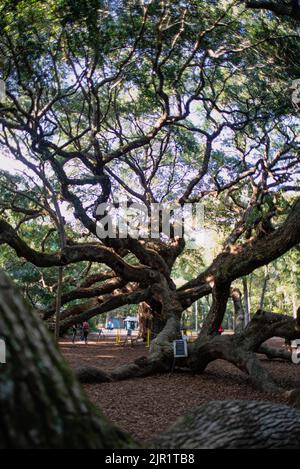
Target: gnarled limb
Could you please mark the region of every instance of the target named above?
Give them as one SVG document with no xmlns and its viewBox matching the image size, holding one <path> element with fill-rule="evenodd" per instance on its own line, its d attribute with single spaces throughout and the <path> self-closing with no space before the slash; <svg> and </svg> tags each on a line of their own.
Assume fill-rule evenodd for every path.
<svg viewBox="0 0 300 469">
<path fill-rule="evenodd" d="M 222 359 L 229 362 L 234 365 L 242 371 L 248 374 L 251 381 L 256 388 L 263 392 L 270 393 L 282 393 L 283 391 L 276 384 L 271 376 L 265 368 L 261 364 L 254 353 L 245 348 L 235 347 L 233 336 L 228 336 L 209 337 L 203 340 L 201 346 L 199 342 L 196 346 L 191 345 L 190 350 L 190 356 L 188 360 L 188 364 L 194 372 L 198 372 L 202 373 L 206 368 L 208 364 L 217 359 Z"/>
<path fill-rule="evenodd" d="M 258 237 L 250 240 L 244 244 L 231 246 L 225 251 L 220 253 L 209 267 L 196 278 L 188 282 L 177 290 L 183 306 L 186 308 L 192 304 L 195 300 L 212 292 L 212 289 L 218 284 L 230 284 L 235 280 L 247 275 L 262 266 L 267 264 L 283 255 L 287 251 L 300 242 L 300 198 L 297 198 L 284 223 L 273 232 L 261 238 Z"/>
<path fill-rule="evenodd" d="M 294 340 L 300 337 L 300 320 L 299 313 L 296 319 L 290 316 L 264 311 L 259 309 L 245 329 L 239 334 L 233 337 L 236 345 L 244 346 L 251 351 L 257 352 L 260 346 L 267 340 L 273 337 L 279 337 L 291 340 Z M 298 312 L 300 311 L 299 307 Z"/>
<path fill-rule="evenodd" d="M 121 280 L 121 279 L 116 277 L 110 280 L 109 280 L 98 286 L 87 288 L 78 288 L 71 291 L 62 295 L 61 300 L 61 304 L 62 306 L 74 300 L 78 299 L 82 299 L 100 297 L 104 297 L 108 294 L 118 290 L 125 286 L 126 282 Z M 54 314 L 55 310 L 54 305 L 43 312 L 43 318 L 46 320 Z M 63 313 L 61 317 L 64 318 L 68 317 L 69 315 L 73 315 L 73 309 L 71 306 L 67 311 Z"/>
<path fill-rule="evenodd" d="M 147 299 L 150 294 L 150 287 L 143 290 L 134 290 L 118 294 L 114 296 L 100 297 L 96 300 L 87 303 L 85 307 L 79 306 L 71 308 L 62 314 L 61 327 L 61 333 L 65 333 L 74 323 L 79 323 L 87 320 L 95 316 L 115 309 L 121 306 L 129 304 L 137 304 Z"/>
<path fill-rule="evenodd" d="M 89 243 L 67 246 L 60 252 L 54 253 L 44 253 L 36 251 L 27 244 L 20 237 L 12 226 L 4 220 L 0 220 L 0 244 L 7 244 L 13 248 L 19 257 L 23 257 L 30 262 L 39 267 L 47 267 L 62 266 L 84 261 L 103 263 L 110 267 L 114 271 L 125 279 L 139 282 L 143 281 L 152 283 L 159 278 L 158 272 L 144 265 L 130 265 L 118 254 L 113 250 L 99 243 Z"/>
<path fill-rule="evenodd" d="M 286 394 L 286 392 L 277 385 L 267 370 L 265 369 L 256 356 L 256 352 L 260 353 L 262 345 L 265 341 L 275 336 L 286 338 L 292 340 L 300 337 L 299 324 L 298 319 L 295 320 L 289 316 L 258 310 L 256 314 L 248 325 L 241 333 L 231 336 L 226 335 L 218 336 L 200 336 L 195 343 L 190 345 L 190 356 L 188 359 L 188 364 L 195 372 L 203 372 L 208 364 L 217 359 L 223 359 L 233 364 L 238 368 L 248 374 L 251 381 L 255 387 L 264 392 L 271 393 L 279 393 Z"/>
</svg>

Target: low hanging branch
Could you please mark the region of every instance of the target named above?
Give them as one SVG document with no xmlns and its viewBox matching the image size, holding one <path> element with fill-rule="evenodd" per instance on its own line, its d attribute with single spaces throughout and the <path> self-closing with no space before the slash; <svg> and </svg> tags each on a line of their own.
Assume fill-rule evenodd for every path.
<svg viewBox="0 0 300 469">
<path fill-rule="evenodd" d="M 289 16 L 297 20 L 300 20 L 300 5 L 298 0 L 246 0 L 246 7 L 253 9 L 265 9 L 273 12 L 279 16 Z"/>
<path fill-rule="evenodd" d="M 151 283 L 159 278 L 157 272 L 147 266 L 139 264 L 137 265 L 130 265 L 119 255 L 111 249 L 99 243 L 90 244 L 86 243 L 70 246 L 66 246 L 61 252 L 51 253 L 43 253 L 35 250 L 23 241 L 12 226 L 4 220 L 0 220 L 0 244 L 7 244 L 13 248 L 19 257 L 24 257 L 30 262 L 39 267 L 45 267 L 64 266 L 82 261 L 88 261 L 105 264 L 118 274 L 123 278 L 132 281 L 143 281 Z"/>
<path fill-rule="evenodd" d="M 113 292 L 125 286 L 126 282 L 119 278 L 116 277 L 102 283 L 101 285 L 88 288 L 82 287 L 77 288 L 61 296 L 61 304 L 62 306 L 74 300 L 81 299 L 93 298 L 102 296 Z M 43 318 L 47 319 L 53 315 L 55 311 L 55 305 L 43 312 Z"/>
</svg>

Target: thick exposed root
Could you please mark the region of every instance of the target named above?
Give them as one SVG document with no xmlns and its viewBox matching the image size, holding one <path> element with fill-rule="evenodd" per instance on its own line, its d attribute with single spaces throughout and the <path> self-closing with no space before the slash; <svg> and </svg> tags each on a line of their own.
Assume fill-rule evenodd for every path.
<svg viewBox="0 0 300 469">
<path fill-rule="evenodd" d="M 248 374 L 250 380 L 255 387 L 263 392 L 274 394 L 275 393 L 285 394 L 286 392 L 275 383 L 272 377 L 259 360 L 255 353 L 263 353 L 271 358 L 278 358 L 291 359 L 291 353 L 285 350 L 271 348 L 263 345 L 265 341 L 275 336 L 292 340 L 300 337 L 298 319 L 294 320 L 292 317 L 259 310 L 244 331 L 238 334 L 231 336 L 215 336 L 199 337 L 195 343 L 190 346 L 190 356 L 188 360 L 189 366 L 196 372 L 203 372 L 209 363 L 217 359 L 222 359 L 231 363 L 244 372 Z"/>
<path fill-rule="evenodd" d="M 140 357 L 132 363 L 120 366 L 109 372 L 105 372 L 102 370 L 95 367 L 81 367 L 76 370 L 76 375 L 79 381 L 83 383 L 99 383 L 117 381 L 149 376 L 158 373 L 168 372 L 171 368 L 171 365 L 169 361 L 162 358 L 155 357 L 150 356 L 148 357 Z"/>
<path fill-rule="evenodd" d="M 99 369 L 95 367 L 89 366 L 77 368 L 75 372 L 77 378 L 80 382 L 90 384 L 108 382 L 112 381 L 110 374 Z"/>
<path fill-rule="evenodd" d="M 281 393 L 284 391 L 278 386 L 277 386 L 270 374 L 261 364 L 255 353 L 245 348 L 243 349 L 235 345 L 234 337 L 226 336 L 222 336 L 218 337 L 212 337 L 205 342 L 201 347 L 191 348 L 192 352 L 190 359 L 190 365 L 195 372 L 203 372 L 209 363 L 217 359 L 222 359 L 229 362 L 234 365 L 242 371 L 248 374 L 250 380 L 255 387 L 261 391 L 273 394 L 274 393 Z"/>
<path fill-rule="evenodd" d="M 226 335 L 218 336 L 200 336 L 198 340 L 189 346 L 189 356 L 187 360 L 181 360 L 176 363 L 180 366 L 197 373 L 203 373 L 209 363 L 217 359 L 222 359 L 229 362 L 248 375 L 250 381 L 256 389 L 269 394 L 282 394 L 286 395 L 286 391 L 276 384 L 269 372 L 264 367 L 255 353 L 262 353 L 271 358 L 278 358 L 291 359 L 291 353 L 286 350 L 267 347 L 264 342 L 271 337 L 278 336 L 294 339 L 300 336 L 295 320 L 288 316 L 275 314 L 259 310 L 245 330 L 238 334 L 231 336 Z M 78 370 L 77 375 L 81 382 L 96 383 L 115 381 L 148 376 L 158 373 L 170 372 L 173 360 L 172 351 L 172 340 L 178 333 L 178 323 L 175 317 L 171 317 L 163 330 L 152 343 L 150 357 L 142 357 L 130 364 L 119 367 L 109 373 L 93 368 L 85 368 Z"/>
</svg>

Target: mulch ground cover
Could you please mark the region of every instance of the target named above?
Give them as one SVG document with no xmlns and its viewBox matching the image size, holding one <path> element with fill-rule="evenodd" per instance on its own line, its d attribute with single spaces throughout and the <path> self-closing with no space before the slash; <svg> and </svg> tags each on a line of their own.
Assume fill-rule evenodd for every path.
<svg viewBox="0 0 300 469">
<path fill-rule="evenodd" d="M 275 402 L 285 402 L 281 397 L 266 395 L 253 389 L 246 375 L 241 372 L 232 365 L 221 360 L 217 360 L 209 365 L 203 375 L 193 375 L 189 373 L 183 373 L 169 375 L 165 374 L 139 379 L 132 379 L 115 383 L 107 383 L 88 385 L 84 386 L 89 397 L 111 421 L 141 441 L 151 440 L 154 435 L 164 431 L 180 416 L 203 403 L 212 400 L 241 399 L 252 400 L 267 400 Z M 117 345 L 114 338 L 105 338 L 98 342 L 92 339 L 87 345 L 80 343 L 72 344 L 69 340 L 63 339 L 60 345 L 67 362 L 74 368 L 85 365 L 92 365 L 105 370 L 109 370 L 119 365 L 127 363 L 141 356 L 147 355 L 148 351 L 144 343 L 139 343 L 132 347 L 128 345 L 124 347 Z M 269 361 L 261 356 L 262 363 L 281 386 L 288 389 L 300 387 L 300 366 L 280 360 Z M 284 342 L 279 339 L 273 339 L 273 345 L 282 346 Z"/>
</svg>

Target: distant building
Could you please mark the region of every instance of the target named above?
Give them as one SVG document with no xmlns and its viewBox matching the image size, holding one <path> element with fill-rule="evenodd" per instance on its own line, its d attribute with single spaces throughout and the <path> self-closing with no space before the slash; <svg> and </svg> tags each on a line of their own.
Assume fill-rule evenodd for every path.
<svg viewBox="0 0 300 469">
<path fill-rule="evenodd" d="M 126 318 L 118 317 L 112 317 L 108 319 L 106 324 L 106 328 L 111 330 L 114 329 L 121 329 L 125 328 L 127 330 L 133 330 L 137 329 L 138 325 L 138 319 L 135 317 L 127 316 Z"/>
<path fill-rule="evenodd" d="M 124 325 L 125 329 L 129 330 L 133 330 L 137 329 L 138 325 L 138 319 L 135 317 L 127 316 L 124 321 Z"/>
<path fill-rule="evenodd" d="M 125 327 L 124 324 L 124 318 L 118 317 L 119 318 L 114 317 L 107 319 L 106 328 L 109 329 L 120 329 Z"/>
</svg>

